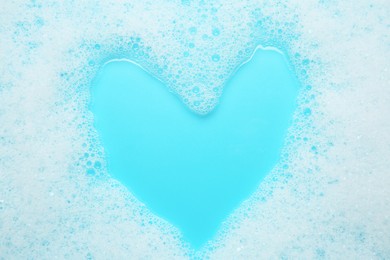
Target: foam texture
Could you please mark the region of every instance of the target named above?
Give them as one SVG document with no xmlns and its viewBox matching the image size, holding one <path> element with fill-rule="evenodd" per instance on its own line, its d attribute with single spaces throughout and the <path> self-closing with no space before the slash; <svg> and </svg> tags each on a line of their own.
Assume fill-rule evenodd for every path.
<svg viewBox="0 0 390 260">
<path fill-rule="evenodd" d="M 390 161 L 390 89 L 389 2 L 385 0 L 369 1 L 306 0 L 272 1 L 172 1 L 44 1 L 2 1 L 0 8 L 0 259 L 38 258 L 93 259 L 149 258 L 167 259 L 206 258 L 217 259 L 308 258 L 381 259 L 390 258 Z M 110 177 L 106 170 L 103 150 L 93 126 L 93 118 L 88 109 L 90 85 L 100 66 L 111 59 L 131 59 L 151 71 L 195 113 L 206 114 L 217 105 L 224 83 L 239 65 L 249 57 L 258 45 L 276 47 L 285 53 L 302 85 L 293 124 L 289 131 L 281 161 L 253 195 L 226 221 L 217 238 L 200 251 L 195 252 L 182 242 L 180 233 L 168 223 L 152 214 L 118 182 Z"/>
</svg>

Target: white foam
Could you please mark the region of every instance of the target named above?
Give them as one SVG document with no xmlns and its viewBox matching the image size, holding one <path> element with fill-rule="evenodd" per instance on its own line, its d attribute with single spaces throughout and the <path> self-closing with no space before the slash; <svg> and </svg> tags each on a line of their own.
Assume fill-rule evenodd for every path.
<svg viewBox="0 0 390 260">
<path fill-rule="evenodd" d="M 179 1 L 115 1 L 104 3 L 86 0 L 79 3 L 23 1 L 1 3 L 0 26 L 0 258 L 121 258 L 128 256 L 150 258 L 183 258 L 195 255 L 180 242 L 180 234 L 166 222 L 153 216 L 125 189 L 106 174 L 103 151 L 92 126 L 92 116 L 88 110 L 89 87 L 99 65 L 113 58 L 124 58 L 134 60 L 155 73 L 173 91 L 179 94 L 187 105 L 199 113 L 206 113 L 216 105 L 224 81 L 236 67 L 249 56 L 258 44 L 277 47 L 287 54 L 302 85 L 297 112 L 287 140 L 283 159 L 251 198 L 240 207 L 225 224 L 217 240 L 198 255 L 213 258 L 376 258 L 390 257 L 390 194 L 389 190 L 390 124 L 387 116 L 390 111 L 389 34 L 389 4 L 385 1 L 298 1 L 263 3 L 248 1 L 207 3 L 187 1 L 183 4 Z M 199 88 L 199 94 L 192 95 L 194 86 Z M 200 83 L 196 86 L 192 85 L 194 77 Z M 95 175 L 86 173 L 94 169 Z"/>
</svg>

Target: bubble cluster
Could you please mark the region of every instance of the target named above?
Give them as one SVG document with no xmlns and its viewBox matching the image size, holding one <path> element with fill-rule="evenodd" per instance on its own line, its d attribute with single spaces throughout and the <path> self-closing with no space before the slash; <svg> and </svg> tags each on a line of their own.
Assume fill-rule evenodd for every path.
<svg viewBox="0 0 390 260">
<path fill-rule="evenodd" d="M 211 258 L 215 259 L 320 258 L 389 259 L 390 207 L 389 181 L 390 121 L 389 63 L 390 55 L 388 25 L 389 4 L 384 0 L 373 1 L 313 1 L 309 0 L 269 1 L 158 1 L 78 1 L 77 6 L 71 1 L 3 1 L 0 11 L 0 258 L 122 259 L 127 257 L 153 259 Z M 284 53 L 302 85 L 293 124 L 286 139 L 282 158 L 254 195 L 241 205 L 223 226 L 217 238 L 199 252 L 193 252 L 181 239 L 180 233 L 170 224 L 155 216 L 118 182 L 112 179 L 106 169 L 105 154 L 93 125 L 93 116 L 89 111 L 89 90 L 97 72 L 103 64 L 113 59 L 129 59 L 139 64 L 166 84 L 167 88 L 178 96 L 189 109 L 203 115 L 213 110 L 223 92 L 223 86 L 238 67 L 249 58 L 258 45 L 274 47 Z"/>
</svg>

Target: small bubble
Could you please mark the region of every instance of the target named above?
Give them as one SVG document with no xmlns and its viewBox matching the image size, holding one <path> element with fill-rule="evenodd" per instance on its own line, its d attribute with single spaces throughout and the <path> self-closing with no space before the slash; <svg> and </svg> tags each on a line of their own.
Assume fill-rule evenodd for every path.
<svg viewBox="0 0 390 260">
<path fill-rule="evenodd" d="M 193 102 L 194 106 L 198 107 L 200 105 L 200 101 L 195 101 Z"/>
<path fill-rule="evenodd" d="M 218 54 L 214 54 L 212 57 L 212 59 L 214 62 L 218 62 L 220 60 L 220 56 Z"/>
<path fill-rule="evenodd" d="M 197 28 L 195 27 L 191 27 L 190 29 L 189 27 L 189 32 L 192 34 L 196 34 L 197 32 Z"/>
<path fill-rule="evenodd" d="M 36 21 L 36 24 L 39 26 L 43 26 L 44 24 L 44 20 L 40 17 L 38 17 Z"/>
<path fill-rule="evenodd" d="M 189 52 L 185 51 L 183 54 L 184 57 L 188 57 L 189 56 Z"/>
<path fill-rule="evenodd" d="M 95 44 L 94 48 L 98 50 L 102 47 L 98 44 Z"/>
<path fill-rule="evenodd" d="M 199 88 L 198 87 L 194 87 L 192 90 L 193 93 L 199 93 Z"/>
<path fill-rule="evenodd" d="M 90 175 L 94 175 L 95 174 L 95 170 L 91 168 L 87 170 L 87 174 Z"/>
<path fill-rule="evenodd" d="M 195 44 L 193 43 L 189 43 L 189 48 L 194 48 L 195 46 Z"/>
<path fill-rule="evenodd" d="M 304 59 L 302 62 L 303 65 L 308 65 L 310 62 L 310 60 L 308 59 Z"/>
<path fill-rule="evenodd" d="M 220 34 L 220 32 L 218 28 L 215 28 L 212 30 L 212 34 L 215 36 L 219 36 Z"/>
<path fill-rule="evenodd" d="M 100 167 L 102 166 L 100 161 L 96 161 L 94 164 L 94 168 L 98 169 L 102 168 Z"/>
<path fill-rule="evenodd" d="M 90 253 L 88 253 L 86 257 L 87 260 L 92 260 L 93 258 L 92 254 Z"/>
<path fill-rule="evenodd" d="M 304 108 L 303 114 L 306 116 L 310 116 L 312 112 L 310 108 L 306 108 L 305 110 Z"/>
</svg>

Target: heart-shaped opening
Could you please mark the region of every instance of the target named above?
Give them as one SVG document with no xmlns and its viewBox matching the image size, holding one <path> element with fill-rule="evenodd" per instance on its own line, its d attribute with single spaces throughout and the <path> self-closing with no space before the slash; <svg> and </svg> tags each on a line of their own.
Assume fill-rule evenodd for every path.
<svg viewBox="0 0 390 260">
<path fill-rule="evenodd" d="M 195 248 L 199 248 L 214 236 L 221 224 L 228 216 L 236 208 L 255 191 L 261 181 L 277 163 L 288 127 L 291 122 L 298 90 L 298 83 L 288 65 L 287 59 L 280 52 L 258 48 L 248 62 L 242 65 L 227 83 L 219 105 L 213 112 L 205 116 L 201 116 L 185 108 L 178 98 L 174 95 L 157 79 L 139 66 L 131 62 L 117 61 L 106 64 L 99 73 L 91 90 L 91 110 L 94 114 L 95 126 L 101 138 L 105 151 L 109 173 L 124 185 L 155 214 L 167 220 L 180 229 L 184 238 Z"/>
</svg>

